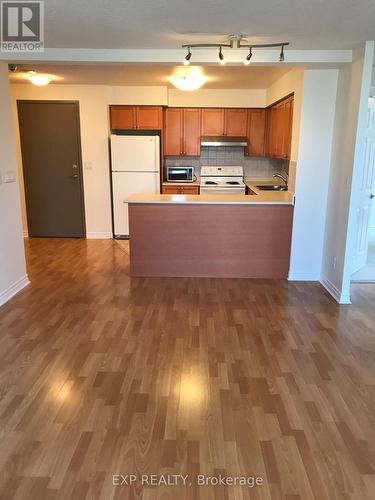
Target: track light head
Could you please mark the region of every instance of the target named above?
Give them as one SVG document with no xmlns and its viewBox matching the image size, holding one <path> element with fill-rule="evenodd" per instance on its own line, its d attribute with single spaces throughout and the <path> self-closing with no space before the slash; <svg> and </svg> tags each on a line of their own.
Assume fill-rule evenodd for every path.
<svg viewBox="0 0 375 500">
<path fill-rule="evenodd" d="M 252 57 L 252 47 L 250 47 L 249 54 L 247 55 L 245 61 L 244 59 L 244 64 L 247 65 L 249 65 Z"/>
<path fill-rule="evenodd" d="M 190 60 L 192 53 L 191 55 L 190 47 L 188 47 L 188 52 L 183 61 L 184 66 L 185 65 L 189 65 L 190 64 Z"/>
<path fill-rule="evenodd" d="M 224 56 L 222 52 L 222 48 L 220 45 L 219 54 L 219 63 L 222 65 L 226 64 L 225 63 L 225 61 Z"/>
<path fill-rule="evenodd" d="M 280 62 L 284 62 L 285 57 L 284 56 L 284 44 L 283 46 L 282 44 L 281 49 L 279 60 Z"/>
</svg>

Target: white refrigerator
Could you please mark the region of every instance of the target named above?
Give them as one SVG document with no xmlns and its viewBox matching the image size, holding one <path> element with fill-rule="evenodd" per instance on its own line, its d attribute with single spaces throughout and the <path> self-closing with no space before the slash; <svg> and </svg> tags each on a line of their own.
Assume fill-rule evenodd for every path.
<svg viewBox="0 0 375 500">
<path fill-rule="evenodd" d="M 159 136 L 126 135 L 119 135 L 111 134 L 111 171 L 114 237 L 129 236 L 128 205 L 125 201 L 130 194 L 151 194 L 160 192 L 160 140 Z"/>
</svg>

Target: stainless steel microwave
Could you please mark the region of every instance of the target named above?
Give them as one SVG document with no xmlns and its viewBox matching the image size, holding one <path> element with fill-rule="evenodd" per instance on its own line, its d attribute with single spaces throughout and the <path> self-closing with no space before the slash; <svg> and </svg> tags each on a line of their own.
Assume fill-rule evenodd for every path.
<svg viewBox="0 0 375 500">
<path fill-rule="evenodd" d="M 183 167 L 175 166 L 177 167 L 167 167 L 167 181 L 170 182 L 194 182 L 195 178 L 194 173 L 194 168 L 193 166 L 189 166 Z"/>
</svg>

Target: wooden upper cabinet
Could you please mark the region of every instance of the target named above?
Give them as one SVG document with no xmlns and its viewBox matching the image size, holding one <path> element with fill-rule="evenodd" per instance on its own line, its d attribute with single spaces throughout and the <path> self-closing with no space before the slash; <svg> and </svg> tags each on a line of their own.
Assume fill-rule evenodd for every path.
<svg viewBox="0 0 375 500">
<path fill-rule="evenodd" d="M 201 136 L 217 136 L 224 135 L 224 126 L 225 112 L 224 108 L 202 108 L 202 121 Z"/>
<path fill-rule="evenodd" d="M 110 123 L 111 129 L 123 129 L 127 130 L 136 129 L 145 130 L 149 129 L 154 130 L 158 130 L 162 128 L 162 106 L 120 106 L 116 105 L 114 106 L 110 106 Z"/>
<path fill-rule="evenodd" d="M 137 129 L 162 129 L 162 107 L 156 106 L 137 106 Z"/>
<path fill-rule="evenodd" d="M 183 110 L 180 108 L 167 108 L 165 111 L 165 118 L 164 141 L 164 156 L 178 156 L 182 155 L 183 114 Z"/>
<path fill-rule="evenodd" d="M 201 152 L 201 110 L 197 108 L 185 108 L 183 111 L 183 154 L 186 156 L 200 156 Z"/>
<path fill-rule="evenodd" d="M 290 159 L 292 132 L 294 98 L 294 97 L 295 96 L 290 96 L 273 105 L 267 109 L 266 142 L 266 155 L 272 157 L 286 159 Z"/>
<path fill-rule="evenodd" d="M 248 146 L 245 151 L 245 156 L 253 156 L 260 157 L 265 156 L 265 133 L 266 113 L 266 109 L 248 109 L 247 112 L 248 116 L 247 123 L 247 130 L 246 134 L 248 142 Z"/>
<path fill-rule="evenodd" d="M 246 136 L 247 130 L 247 120 L 248 118 L 247 109 L 241 108 L 202 108 L 202 136 L 232 136 L 230 137 Z"/>
<path fill-rule="evenodd" d="M 224 135 L 234 137 L 243 137 L 247 135 L 248 110 L 241 108 L 229 108 L 225 110 L 225 114 Z"/>
<path fill-rule="evenodd" d="M 197 108 L 167 108 L 165 112 L 164 148 L 164 156 L 200 156 L 201 115 L 201 110 Z"/>
<path fill-rule="evenodd" d="M 110 106 L 110 125 L 111 129 L 136 129 L 136 106 Z"/>
</svg>

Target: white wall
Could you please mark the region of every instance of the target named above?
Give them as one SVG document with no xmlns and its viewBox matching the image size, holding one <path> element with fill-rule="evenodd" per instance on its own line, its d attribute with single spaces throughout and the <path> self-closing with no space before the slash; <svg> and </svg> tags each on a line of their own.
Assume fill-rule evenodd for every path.
<svg viewBox="0 0 375 500">
<path fill-rule="evenodd" d="M 325 234 L 323 266 L 322 267 L 322 282 L 330 292 L 334 294 L 337 300 L 341 302 L 349 302 L 349 296 L 342 297 L 342 282 L 345 257 L 345 245 L 347 233 L 350 192 L 354 155 L 359 104 L 363 65 L 363 50 L 355 55 L 355 59 L 352 64 L 345 65 L 339 71 L 338 88 L 332 156 L 331 173 L 329 183 L 329 193 Z"/>
<path fill-rule="evenodd" d="M 28 282 L 25 263 L 23 242 L 19 191 L 17 177 L 15 182 L 9 183 L 3 182 L 6 171 L 13 171 L 17 176 L 17 168 L 15 144 L 12 126 L 12 116 L 7 63 L 0 63 L 0 121 L 1 125 L 0 144 L 0 173 L 1 177 L 0 184 L 0 305 L 24 287 Z"/>
<path fill-rule="evenodd" d="M 334 124 L 338 70 L 305 70 L 301 107 L 298 160 L 298 166 L 296 178 L 296 203 L 294 213 L 290 271 L 289 280 L 320 280 L 322 263 L 325 223 L 333 130 Z"/>
</svg>

